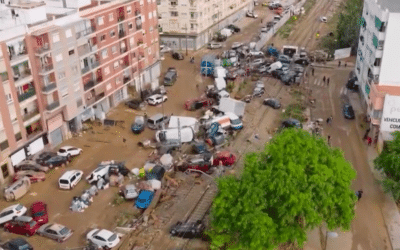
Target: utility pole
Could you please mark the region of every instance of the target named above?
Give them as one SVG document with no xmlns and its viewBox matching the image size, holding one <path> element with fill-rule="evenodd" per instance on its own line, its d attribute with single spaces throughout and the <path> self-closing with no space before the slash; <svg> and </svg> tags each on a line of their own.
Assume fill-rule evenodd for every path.
<svg viewBox="0 0 400 250">
<path fill-rule="evenodd" d="M 186 37 L 186 57 L 188 54 L 188 32 L 187 23 L 185 23 Z"/>
</svg>

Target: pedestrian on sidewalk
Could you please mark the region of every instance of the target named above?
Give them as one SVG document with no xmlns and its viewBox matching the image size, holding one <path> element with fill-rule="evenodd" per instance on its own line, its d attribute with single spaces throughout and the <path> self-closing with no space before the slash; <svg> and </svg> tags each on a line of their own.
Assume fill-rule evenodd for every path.
<svg viewBox="0 0 400 250">
<path fill-rule="evenodd" d="M 368 128 L 365 133 L 363 139 L 366 140 L 370 131 L 370 128 Z"/>
<path fill-rule="evenodd" d="M 263 19 L 261 17 L 261 25 L 263 23 Z"/>
<path fill-rule="evenodd" d="M 331 142 L 330 139 L 331 141 L 331 136 L 329 134 L 327 138 L 328 140 L 328 145 L 331 146 Z"/>
<path fill-rule="evenodd" d="M 328 117 L 326 121 L 328 123 L 326 124 L 331 124 L 333 119 L 333 117 L 331 116 L 329 117 Z"/>
<path fill-rule="evenodd" d="M 329 86 L 330 80 L 330 78 L 327 78 L 327 86 Z"/>
<path fill-rule="evenodd" d="M 323 80 L 324 84 L 326 81 L 326 77 L 324 75 Z"/>
<path fill-rule="evenodd" d="M 312 66 L 312 76 L 314 76 L 314 68 Z"/>
<path fill-rule="evenodd" d="M 355 193 L 358 198 L 358 202 L 361 198 L 363 193 L 363 190 L 361 189 L 355 192 Z"/>
<path fill-rule="evenodd" d="M 122 140 L 123 138 L 123 143 L 125 147 L 126 145 L 126 140 L 123 136 Z"/>
<path fill-rule="evenodd" d="M 341 61 L 339 59 L 338 63 L 338 67 L 342 66 L 341 65 Z"/>
<path fill-rule="evenodd" d="M 372 138 L 368 136 L 367 138 L 368 146 L 371 146 L 372 142 Z"/>
<path fill-rule="evenodd" d="M 347 67 L 347 63 L 346 61 L 344 67 Z"/>
</svg>

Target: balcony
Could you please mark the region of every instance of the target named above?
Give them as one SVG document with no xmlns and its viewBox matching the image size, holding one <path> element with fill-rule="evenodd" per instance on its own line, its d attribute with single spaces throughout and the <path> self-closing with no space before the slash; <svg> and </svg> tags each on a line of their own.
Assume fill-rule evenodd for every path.
<svg viewBox="0 0 400 250">
<path fill-rule="evenodd" d="M 123 80 L 124 84 L 125 84 L 131 80 L 132 79 L 128 76 L 124 76 Z"/>
<path fill-rule="evenodd" d="M 81 73 L 84 74 L 90 71 L 90 67 L 88 66 L 85 67 L 81 69 Z"/>
<path fill-rule="evenodd" d="M 42 88 L 42 92 L 44 92 L 46 94 L 51 93 L 51 91 L 56 89 L 57 85 L 54 81 L 53 83 L 49 83 L 51 84 L 46 85 Z"/>
<path fill-rule="evenodd" d="M 99 67 L 100 63 L 100 61 L 96 61 L 92 63 L 91 66 L 92 69 Z"/>
<path fill-rule="evenodd" d="M 100 94 L 95 96 L 95 101 L 99 101 L 101 99 L 105 97 L 105 93 L 104 92 L 100 93 Z"/>
<path fill-rule="evenodd" d="M 126 52 L 127 52 L 127 48 L 125 47 L 124 47 L 120 49 L 120 53 L 122 54 Z"/>
<path fill-rule="evenodd" d="M 95 30 L 95 28 L 93 27 L 90 27 L 86 28 L 86 29 L 76 33 L 76 39 L 79 39 L 88 35 L 92 34 Z"/>
<path fill-rule="evenodd" d="M 141 25 L 136 25 L 136 30 L 138 30 L 142 29 L 142 25 L 140 24 Z"/>
<path fill-rule="evenodd" d="M 50 51 L 50 47 L 48 43 L 45 43 L 47 44 L 43 44 L 45 45 L 36 49 L 35 54 L 37 56 L 41 56 L 46 53 Z"/>
<path fill-rule="evenodd" d="M 9 80 L 8 72 L 2 72 L 4 73 L 0 73 L 0 75 L 2 82 L 5 82 Z"/>
<path fill-rule="evenodd" d="M 97 45 L 93 45 L 91 46 L 87 44 L 87 39 L 85 43 L 83 46 L 79 46 L 78 49 L 78 54 L 80 57 L 84 56 L 89 53 L 92 52 L 96 52 L 98 50 Z"/>
<path fill-rule="evenodd" d="M 31 71 L 28 67 L 28 69 L 23 70 L 20 74 L 16 75 L 13 76 L 15 85 L 18 86 L 20 85 L 28 82 L 31 81 L 32 77 Z"/>
<path fill-rule="evenodd" d="M 25 122 L 39 114 L 39 110 L 37 109 L 34 110 L 28 113 L 23 115 L 22 118 L 24 122 Z"/>
<path fill-rule="evenodd" d="M 49 74 L 54 68 L 53 64 L 45 64 L 44 66 L 43 64 L 39 70 L 39 74 L 42 75 Z"/>
<path fill-rule="evenodd" d="M 53 103 L 47 105 L 46 108 L 47 111 L 51 111 L 55 109 L 60 106 L 60 102 L 59 101 L 56 101 L 52 102 Z"/>
<path fill-rule="evenodd" d="M 26 48 L 20 53 L 18 54 L 11 54 L 9 55 L 10 59 L 10 65 L 14 65 L 19 63 L 27 59 L 28 55 Z"/>
<path fill-rule="evenodd" d="M 33 88 L 30 89 L 26 92 L 22 94 L 18 94 L 18 100 L 20 103 L 30 98 L 31 97 L 36 95 L 35 89 Z"/>
<path fill-rule="evenodd" d="M 121 38 L 124 37 L 126 34 L 126 32 L 122 30 L 120 30 L 118 35 L 120 39 Z"/>
<path fill-rule="evenodd" d="M 92 88 L 102 82 L 102 79 L 98 78 L 99 79 L 94 79 L 90 80 L 85 84 L 84 85 L 84 91 L 90 90 Z"/>
<path fill-rule="evenodd" d="M 125 20 L 125 16 L 121 16 L 119 17 L 118 18 L 118 22 L 123 22 L 121 21 Z"/>
<path fill-rule="evenodd" d="M 140 10 L 135 10 L 135 16 L 139 16 L 141 14 Z"/>
</svg>

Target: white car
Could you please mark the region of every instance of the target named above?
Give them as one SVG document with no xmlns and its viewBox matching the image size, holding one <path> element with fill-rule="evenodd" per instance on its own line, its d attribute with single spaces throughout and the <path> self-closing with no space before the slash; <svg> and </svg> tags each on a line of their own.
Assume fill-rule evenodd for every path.
<svg viewBox="0 0 400 250">
<path fill-rule="evenodd" d="M 235 42 L 233 43 L 231 48 L 234 49 L 236 49 L 244 45 L 242 44 L 244 43 L 237 42 Z"/>
<path fill-rule="evenodd" d="M 114 233 L 110 231 L 103 229 L 94 229 L 89 232 L 86 237 L 89 242 L 91 242 L 100 247 L 107 247 L 110 249 L 116 246 L 120 242 L 120 238 Z"/>
<path fill-rule="evenodd" d="M 108 175 L 109 170 L 111 165 L 107 165 L 99 164 L 99 165 L 90 175 L 86 177 L 86 180 L 90 183 L 100 180 L 100 178 L 103 178 L 107 173 Z"/>
<path fill-rule="evenodd" d="M 153 95 L 147 98 L 147 101 L 149 105 L 157 105 L 162 103 L 163 102 L 167 101 L 168 97 L 165 95 L 156 94 L 154 95 Z"/>
<path fill-rule="evenodd" d="M 261 30 L 262 33 L 264 33 L 268 32 L 270 28 L 264 27 L 262 27 Z"/>
<path fill-rule="evenodd" d="M 321 16 L 320 19 L 321 22 L 326 23 L 327 23 L 327 18 L 323 16 Z"/>
<path fill-rule="evenodd" d="M 209 48 L 207 49 L 215 49 L 222 48 L 222 44 L 220 43 L 216 43 L 212 42 L 214 43 L 209 43 L 207 47 Z"/>
<path fill-rule="evenodd" d="M 258 15 L 253 12 L 247 11 L 246 15 L 247 17 L 256 18 L 254 19 L 258 18 Z"/>
<path fill-rule="evenodd" d="M 264 56 L 264 53 L 261 51 L 251 51 L 248 53 L 252 56 Z"/>
<path fill-rule="evenodd" d="M 59 179 L 59 188 L 62 189 L 70 189 L 74 188 L 77 184 L 82 178 L 83 174 L 83 171 L 77 170 L 68 170 L 70 171 L 66 171 Z"/>
<path fill-rule="evenodd" d="M 83 150 L 80 148 L 69 146 L 64 146 L 59 149 L 57 153 L 59 156 L 63 156 L 68 158 L 72 156 L 76 156 L 81 154 Z"/>
<path fill-rule="evenodd" d="M 18 217 L 23 215 L 27 212 L 27 208 L 24 206 L 20 204 L 15 204 L 17 205 L 13 205 L 4 209 L 0 212 L 0 225 L 12 220 L 13 218 Z"/>
<path fill-rule="evenodd" d="M 160 45 L 160 52 L 163 53 L 171 52 L 172 50 L 172 49 L 164 45 Z"/>
</svg>

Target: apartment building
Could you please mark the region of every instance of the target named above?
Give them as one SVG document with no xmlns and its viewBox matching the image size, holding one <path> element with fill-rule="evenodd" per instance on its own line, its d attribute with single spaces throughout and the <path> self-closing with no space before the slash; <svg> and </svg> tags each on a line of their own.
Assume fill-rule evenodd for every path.
<svg viewBox="0 0 400 250">
<path fill-rule="evenodd" d="M 400 51 L 397 44 L 400 40 L 399 32 L 400 28 L 400 5 L 398 1 L 394 0 L 365 0 L 362 16 L 356 65 L 355 71 L 357 76 L 364 107 L 365 107 L 371 119 L 371 127 L 372 137 L 377 141 L 379 146 L 382 147 L 384 141 L 391 140 L 391 133 L 396 130 L 400 130 L 400 73 L 397 65 L 400 60 Z M 398 108 L 398 114 L 393 110 Z M 399 118 L 396 122 L 393 118 Z"/>
<path fill-rule="evenodd" d="M 229 24 L 234 24 L 246 15 L 247 10 L 253 11 L 254 7 L 254 0 L 226 0 L 222 1 L 214 0 L 207 0 L 203 1 L 195 0 L 157 0 L 159 28 L 161 43 L 175 50 L 197 50 L 212 40 L 215 33 Z"/>
<path fill-rule="evenodd" d="M 148 87 L 154 89 L 158 87 L 160 68 L 157 19 L 152 17 L 156 14 L 156 2 L 151 0 L 144 1 L 120 0 L 101 1 L 79 0 L 49 1 L 42 2 L 16 1 L 0 5 L 0 94 L 6 97 L 0 99 L 0 183 L 6 177 L 13 174 L 13 167 L 26 158 L 42 150 L 46 145 L 55 146 L 71 136 L 71 133 L 79 131 L 86 120 L 98 118 L 103 119 L 109 110 L 128 97 L 127 86 L 132 85 L 139 91 Z"/>
</svg>

